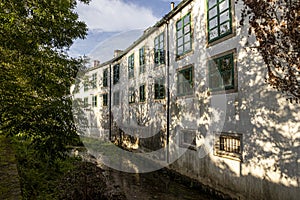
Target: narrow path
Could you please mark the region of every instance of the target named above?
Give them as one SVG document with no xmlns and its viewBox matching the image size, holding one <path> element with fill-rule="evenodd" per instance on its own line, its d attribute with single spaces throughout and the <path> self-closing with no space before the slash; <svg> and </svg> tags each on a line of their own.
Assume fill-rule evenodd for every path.
<svg viewBox="0 0 300 200">
<path fill-rule="evenodd" d="M 11 144 L 8 138 L 3 137 L 5 136 L 0 135 L 0 199 L 11 200 L 16 200 L 21 199 L 21 194 L 19 178 L 18 174 L 16 161 L 14 152 L 12 149 Z"/>
</svg>

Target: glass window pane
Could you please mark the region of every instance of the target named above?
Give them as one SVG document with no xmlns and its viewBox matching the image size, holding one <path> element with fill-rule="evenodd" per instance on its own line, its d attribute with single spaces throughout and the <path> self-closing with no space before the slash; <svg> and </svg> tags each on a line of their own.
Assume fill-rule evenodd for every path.
<svg viewBox="0 0 300 200">
<path fill-rule="evenodd" d="M 190 32 L 190 25 L 188 25 L 184 27 L 184 34 L 186 34 Z"/>
<path fill-rule="evenodd" d="M 177 22 L 177 30 L 181 29 L 182 27 L 182 20 L 181 20 Z"/>
<path fill-rule="evenodd" d="M 188 34 L 184 36 L 184 41 L 185 43 L 190 41 L 191 39 L 190 34 Z"/>
<path fill-rule="evenodd" d="M 183 44 L 183 38 L 182 37 L 178 39 L 177 45 L 180 46 Z"/>
<path fill-rule="evenodd" d="M 218 37 L 218 29 L 216 28 L 212 30 L 210 30 L 209 35 L 209 39 L 211 40 L 217 37 Z"/>
<path fill-rule="evenodd" d="M 219 4 L 219 8 L 220 12 L 222 12 L 229 8 L 229 0 L 227 0 L 223 1 L 223 2 Z"/>
<path fill-rule="evenodd" d="M 210 10 L 209 11 L 209 19 L 217 15 L 217 7 L 215 7 Z"/>
<path fill-rule="evenodd" d="M 220 28 L 220 33 L 221 35 L 226 33 L 230 31 L 230 23 L 228 22 L 226 23 L 221 25 Z"/>
<path fill-rule="evenodd" d="M 208 0 L 208 7 L 210 8 L 214 6 L 215 4 L 216 6 L 217 0 Z"/>
<path fill-rule="evenodd" d="M 217 26 L 218 24 L 217 17 L 214 18 L 209 21 L 209 29 L 211 29 Z"/>
<path fill-rule="evenodd" d="M 178 55 L 181 55 L 183 52 L 183 46 L 179 46 L 181 47 L 178 47 L 178 53 L 177 51 Z"/>
<path fill-rule="evenodd" d="M 190 23 L 190 14 L 186 16 L 185 15 L 184 21 L 184 25 L 188 25 L 186 24 Z"/>
<path fill-rule="evenodd" d="M 188 51 L 191 50 L 191 43 L 189 42 L 187 43 L 185 43 L 184 46 L 184 51 Z"/>
<path fill-rule="evenodd" d="M 220 15 L 220 24 L 224 22 L 229 20 L 230 19 L 229 16 L 229 11 L 227 11 L 223 13 Z"/>
<path fill-rule="evenodd" d="M 222 74 L 223 82 L 224 86 L 231 86 L 232 84 L 232 75 L 231 71 L 227 71 L 223 73 Z"/>
<path fill-rule="evenodd" d="M 177 38 L 181 37 L 183 34 L 184 33 L 180 30 L 181 31 L 177 31 Z"/>
</svg>

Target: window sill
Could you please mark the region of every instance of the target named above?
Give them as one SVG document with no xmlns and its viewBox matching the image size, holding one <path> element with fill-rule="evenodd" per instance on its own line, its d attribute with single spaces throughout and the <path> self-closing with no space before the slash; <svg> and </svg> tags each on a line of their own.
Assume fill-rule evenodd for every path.
<svg viewBox="0 0 300 200">
<path fill-rule="evenodd" d="M 235 36 L 235 34 L 236 36 L 235 31 L 232 32 L 227 34 L 218 38 L 219 39 L 212 40 L 214 41 L 209 42 L 207 38 L 207 43 L 206 47 L 208 48 L 215 45 L 225 41 Z"/>
<path fill-rule="evenodd" d="M 191 51 L 188 51 L 181 55 L 176 55 L 175 61 L 178 61 L 186 57 L 192 55 L 190 54 L 194 54 L 194 50 L 189 50 Z"/>
<path fill-rule="evenodd" d="M 214 155 L 220 157 L 232 160 L 243 162 L 242 157 L 242 155 L 234 153 L 232 153 L 224 151 L 216 150 L 218 151 L 215 151 Z"/>
<path fill-rule="evenodd" d="M 230 89 L 224 90 L 226 89 L 222 90 L 221 89 L 219 90 L 209 90 L 208 92 L 208 96 L 213 95 L 225 94 L 236 93 L 238 92 L 238 89 L 236 88 L 232 89 Z"/>
</svg>

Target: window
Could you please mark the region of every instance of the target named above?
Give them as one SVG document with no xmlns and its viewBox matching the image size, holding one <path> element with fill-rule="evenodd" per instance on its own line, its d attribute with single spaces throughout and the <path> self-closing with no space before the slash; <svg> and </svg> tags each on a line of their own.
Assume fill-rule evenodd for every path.
<svg viewBox="0 0 300 200">
<path fill-rule="evenodd" d="M 139 59 L 140 73 L 144 73 L 145 71 L 145 47 L 143 47 L 139 49 Z"/>
<path fill-rule="evenodd" d="M 224 156 L 232 158 L 236 158 L 241 159 L 242 151 L 242 141 L 241 143 L 242 136 L 241 134 L 229 133 L 221 133 L 218 137 L 215 144 L 215 154 L 219 156 Z"/>
<path fill-rule="evenodd" d="M 92 107 L 97 107 L 97 96 L 92 96 Z"/>
<path fill-rule="evenodd" d="M 83 104 L 85 108 L 88 107 L 88 97 L 85 97 L 83 100 Z"/>
<path fill-rule="evenodd" d="M 183 69 L 179 71 L 178 72 L 177 92 L 178 96 L 182 96 L 189 95 L 193 94 L 193 67 L 188 67 L 190 68 Z"/>
<path fill-rule="evenodd" d="M 89 81 L 85 79 L 88 79 L 86 78 L 85 77 L 84 84 L 84 91 L 88 91 L 89 87 Z"/>
<path fill-rule="evenodd" d="M 120 74 L 120 70 L 119 72 L 120 68 L 120 66 L 121 65 L 117 64 L 113 66 L 113 84 L 117 84 L 119 82 Z"/>
<path fill-rule="evenodd" d="M 212 42 L 232 33 L 232 26 L 231 5 L 231 0 L 207 0 L 207 4 L 208 10 L 207 8 L 208 30 L 208 42 Z"/>
<path fill-rule="evenodd" d="M 209 87 L 212 91 L 216 91 L 225 89 L 226 90 L 233 89 L 235 88 L 234 73 L 234 64 L 233 53 L 230 53 L 230 54 L 213 59 L 208 62 L 209 74 Z"/>
<path fill-rule="evenodd" d="M 133 87 L 130 87 L 129 90 L 128 99 L 129 97 L 129 103 L 134 103 L 135 101 L 135 92 Z"/>
<path fill-rule="evenodd" d="M 92 74 L 92 76 L 91 85 L 93 89 L 97 87 L 96 83 L 97 85 L 97 73 L 96 73 Z"/>
<path fill-rule="evenodd" d="M 134 54 L 133 54 L 129 56 L 128 59 L 128 78 L 133 78 L 134 76 Z"/>
<path fill-rule="evenodd" d="M 177 55 L 180 56 L 192 50 L 192 43 L 191 24 L 191 15 L 190 13 L 186 15 L 176 23 L 176 35 L 177 41 L 176 39 L 177 45 Z"/>
<path fill-rule="evenodd" d="M 165 97 L 165 88 L 164 84 L 165 82 L 164 78 L 160 78 L 155 80 L 154 91 L 155 89 L 154 94 L 154 99 L 164 99 Z"/>
<path fill-rule="evenodd" d="M 164 44 L 164 35 L 162 32 L 160 35 L 155 38 L 154 43 L 154 63 L 157 65 L 163 64 L 165 63 L 165 59 Z"/>
<path fill-rule="evenodd" d="M 106 93 L 104 94 L 103 95 L 103 106 L 108 106 L 108 94 Z"/>
<path fill-rule="evenodd" d="M 103 87 L 108 87 L 108 69 L 105 69 L 103 72 Z"/>
<path fill-rule="evenodd" d="M 145 85 L 141 85 L 139 88 L 139 98 L 140 102 L 145 102 L 146 98 L 145 87 Z"/>
<path fill-rule="evenodd" d="M 180 137 L 180 146 L 186 148 L 193 149 L 191 150 L 196 150 L 196 131 L 194 130 L 184 129 L 186 130 L 181 130 Z"/>
<path fill-rule="evenodd" d="M 113 93 L 113 105 L 115 106 L 119 105 L 120 101 L 120 95 L 119 91 L 117 91 Z"/>
</svg>

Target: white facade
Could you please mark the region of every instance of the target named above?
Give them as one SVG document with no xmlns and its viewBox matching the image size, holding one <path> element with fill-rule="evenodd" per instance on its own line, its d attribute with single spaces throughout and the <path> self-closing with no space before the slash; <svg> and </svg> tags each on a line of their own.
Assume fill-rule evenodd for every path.
<svg viewBox="0 0 300 200">
<path fill-rule="evenodd" d="M 126 135 L 131 135 L 135 140 L 125 144 L 128 148 L 155 150 L 159 148 L 167 148 L 162 159 L 174 162 L 168 167 L 232 197 L 244 199 L 296 199 L 300 194 L 299 190 L 300 160 L 300 126 L 299 105 L 290 104 L 276 91 L 265 83 L 264 78 L 267 72 L 263 62 L 257 51 L 251 49 L 250 45 L 256 43 L 252 36 L 248 37 L 248 26 L 238 26 L 241 18 L 242 1 L 235 4 L 233 0 L 210 0 L 211 5 L 201 0 L 184 0 L 159 22 L 145 31 L 144 35 L 119 56 L 107 62 L 87 70 L 86 75 L 91 82 L 93 74 L 97 74 L 97 86 L 85 92 L 82 82 L 79 92 L 74 95 L 82 100 L 87 97 L 91 108 L 86 110 L 91 128 L 85 132 L 92 136 L 108 138 L 110 128 L 112 141 L 119 136 L 114 133 L 116 125 Z M 230 31 L 221 36 L 209 41 L 209 35 L 218 29 L 220 35 L 228 20 L 232 27 Z M 144 48 L 145 68 L 141 71 L 139 53 Z M 114 68 L 116 64 L 120 66 L 118 83 L 114 83 Z M 134 76 L 129 78 L 129 59 L 134 65 Z M 107 86 L 103 86 L 103 72 L 108 69 Z M 162 46 L 164 53 L 159 55 L 154 51 Z M 93 107 L 91 99 L 97 95 L 97 105 Z M 180 148 L 189 148 L 181 157 Z M 159 85 L 159 80 L 164 80 L 164 90 Z M 103 104 L 103 94 L 107 96 L 107 104 Z M 134 91 L 134 99 L 129 100 L 131 91 Z M 217 22 L 211 15 L 217 11 Z M 216 65 L 218 69 L 218 75 L 213 75 Z M 141 90 L 145 91 L 145 100 L 141 96 Z M 226 18 L 227 13 L 231 13 L 231 18 Z M 165 58 L 161 61 L 156 59 L 161 56 Z M 224 27 L 217 26 L 223 22 Z M 181 34 L 185 35 L 181 42 Z M 160 132 L 159 138 L 154 137 Z M 213 26 L 217 23 L 216 28 L 208 27 Z"/>
</svg>

